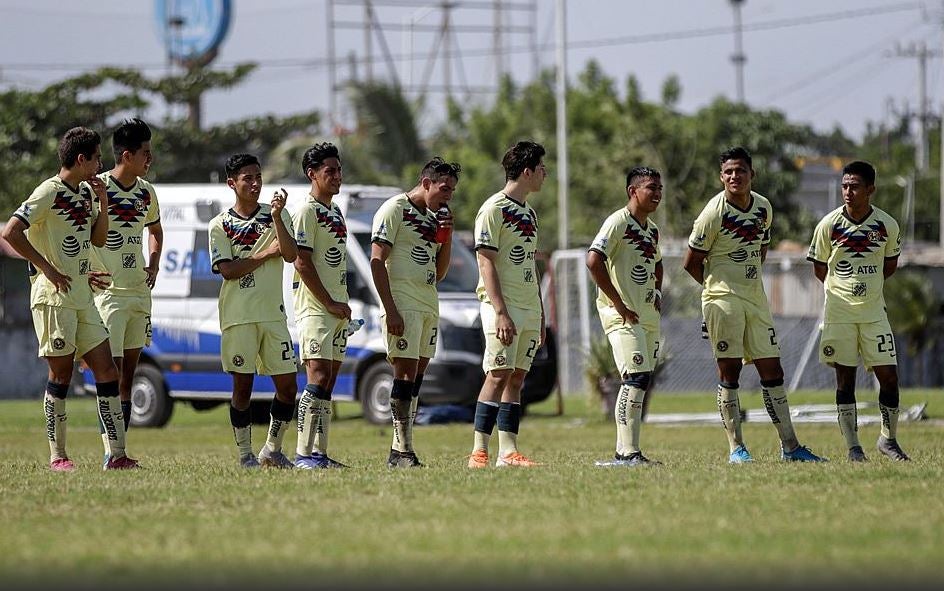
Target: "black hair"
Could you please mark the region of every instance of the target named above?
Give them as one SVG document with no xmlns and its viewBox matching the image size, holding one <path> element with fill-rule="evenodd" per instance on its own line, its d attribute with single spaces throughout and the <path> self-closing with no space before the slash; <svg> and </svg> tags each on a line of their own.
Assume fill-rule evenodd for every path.
<svg viewBox="0 0 944 591">
<path fill-rule="evenodd" d="M 546 152 L 543 146 L 537 143 L 530 141 L 519 141 L 506 152 L 503 157 L 501 162 L 506 174 L 506 180 L 515 180 L 519 178 L 525 169 L 536 169 Z"/>
<path fill-rule="evenodd" d="M 113 132 L 112 139 L 113 151 L 116 163 L 120 162 L 124 151 L 136 152 L 142 147 L 143 143 L 150 141 L 152 136 L 149 126 L 142 120 L 138 118 L 131 118 L 123 121 L 121 125 Z"/>
<path fill-rule="evenodd" d="M 627 173 L 626 182 L 626 186 L 627 188 L 632 185 L 637 181 L 643 178 L 661 178 L 661 173 L 657 170 L 653 168 L 644 166 L 640 166 L 632 169 Z"/>
<path fill-rule="evenodd" d="M 753 170 L 751 155 L 747 149 L 741 146 L 736 146 L 728 149 L 721 153 L 719 158 L 719 162 L 722 166 L 726 161 L 733 160 L 742 160 L 746 162 L 751 170 Z"/>
<path fill-rule="evenodd" d="M 843 175 L 849 174 L 859 176 L 869 186 L 873 186 L 875 182 L 876 172 L 874 168 L 870 163 L 863 161 L 854 161 L 846 164 L 842 171 Z"/>
<path fill-rule="evenodd" d="M 446 176 L 454 178 L 458 181 L 461 170 L 460 164 L 456 162 L 447 163 L 441 157 L 437 156 L 425 164 L 420 173 L 420 181 L 424 178 L 430 178 L 432 181 L 437 182 Z"/>
<path fill-rule="evenodd" d="M 260 165 L 259 159 L 255 156 L 250 154 L 235 154 L 228 158 L 225 164 L 225 171 L 227 178 L 236 178 L 240 170 L 245 167 L 253 165 Z"/>
<path fill-rule="evenodd" d="M 66 132 L 61 139 L 58 146 L 57 153 L 60 164 L 66 168 L 70 168 L 74 167 L 80 154 L 90 158 L 101 143 L 101 139 L 98 133 L 91 129 L 84 127 L 74 127 Z"/>
<path fill-rule="evenodd" d="M 316 144 L 304 152 L 302 160 L 302 167 L 303 173 L 307 178 L 309 169 L 317 170 L 323 165 L 324 161 L 330 158 L 337 158 L 340 163 L 341 159 L 338 148 L 333 144 L 329 142 Z"/>
</svg>

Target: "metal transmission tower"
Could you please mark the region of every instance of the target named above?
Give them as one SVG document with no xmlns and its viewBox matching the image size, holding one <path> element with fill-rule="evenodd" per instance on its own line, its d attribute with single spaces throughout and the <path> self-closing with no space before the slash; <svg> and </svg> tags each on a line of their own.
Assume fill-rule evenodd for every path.
<svg viewBox="0 0 944 591">
<path fill-rule="evenodd" d="M 733 10 L 734 16 L 735 51 L 731 56 L 731 62 L 735 65 L 736 75 L 736 93 L 737 102 L 741 103 L 745 103 L 744 72 L 744 68 L 747 58 L 743 50 L 742 37 L 743 31 L 741 15 L 741 5 L 747 0 L 729 0 Z"/>
<path fill-rule="evenodd" d="M 917 59 L 919 67 L 918 88 L 918 95 L 919 107 L 917 116 L 919 124 L 916 146 L 916 160 L 915 167 L 920 173 L 925 171 L 929 168 L 928 124 L 930 115 L 928 106 L 927 91 L 927 63 L 930 58 L 941 56 L 941 51 L 928 49 L 925 42 L 910 44 L 907 48 L 897 45 L 894 52 L 887 54 L 893 57 Z"/>
<path fill-rule="evenodd" d="M 365 81 L 374 81 L 377 76 L 375 61 L 385 64 L 384 79 L 400 88 L 405 96 L 421 99 L 432 93 L 441 94 L 448 100 L 458 93 L 467 101 L 471 95 L 495 95 L 502 76 L 509 72 L 510 53 L 530 53 L 532 77 L 537 77 L 539 65 L 537 41 L 537 0 L 327 0 L 327 80 L 329 91 L 329 120 L 336 129 L 344 119 L 339 106 L 342 94 L 349 83 L 358 81 L 357 64 L 364 64 Z M 486 54 L 490 58 L 491 72 L 484 71 L 474 82 L 469 80 L 462 46 L 476 37 L 490 39 L 490 48 L 474 47 L 476 55 Z M 339 38 L 339 32 L 358 31 L 363 32 L 363 48 L 360 52 L 348 46 L 350 67 L 346 77 L 342 75 L 338 55 L 339 42 L 351 37 Z M 399 55 L 391 53 L 389 40 L 398 35 L 402 49 Z M 416 80 L 414 62 L 423 62 L 420 76 Z M 379 46 L 380 55 L 375 55 L 374 42 Z M 491 20 L 481 18 L 491 11 Z"/>
</svg>

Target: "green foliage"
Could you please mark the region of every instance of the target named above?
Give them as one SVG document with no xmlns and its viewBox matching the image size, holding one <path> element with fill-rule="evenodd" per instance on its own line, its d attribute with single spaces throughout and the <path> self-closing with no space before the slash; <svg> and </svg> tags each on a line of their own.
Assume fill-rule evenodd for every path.
<svg viewBox="0 0 944 591">
<path fill-rule="evenodd" d="M 889 321 L 900 342 L 905 341 L 908 355 L 915 356 L 922 350 L 936 341 L 939 336 L 930 331 L 931 322 L 938 313 L 941 303 L 934 291 L 930 280 L 918 271 L 903 270 L 898 272 L 886 281 L 884 292 L 886 302 L 892 305 L 887 306 Z"/>
</svg>

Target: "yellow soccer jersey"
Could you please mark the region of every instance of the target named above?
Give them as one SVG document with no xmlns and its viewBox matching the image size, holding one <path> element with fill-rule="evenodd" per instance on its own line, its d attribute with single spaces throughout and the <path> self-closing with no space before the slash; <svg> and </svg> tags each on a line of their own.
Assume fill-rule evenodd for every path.
<svg viewBox="0 0 944 591">
<path fill-rule="evenodd" d="M 283 261 L 279 256 L 267 260 L 254 271 L 235 279 L 222 281 L 219 299 L 219 317 L 222 330 L 237 324 L 283 320 L 286 318 L 282 296 Z M 209 224 L 209 245 L 213 272 L 219 273 L 218 265 L 222 262 L 245 259 L 269 247 L 277 238 L 269 204 L 262 203 L 250 217 L 244 218 L 231 209 L 216 216 Z M 286 229 L 293 234 L 291 216 L 283 208 L 281 216 Z"/>
<path fill-rule="evenodd" d="M 143 268 L 149 263 L 143 252 L 143 231 L 145 227 L 160 221 L 159 206 L 153 186 L 145 180 L 139 178 L 129 187 L 124 187 L 108 172 L 98 175 L 105 184 L 108 198 L 109 228 L 105 246 L 101 248 L 92 247 L 93 268 L 111 273 L 111 285 L 106 291 L 106 295 L 118 297 L 150 297 L 150 291 L 146 284 L 147 275 Z"/>
<path fill-rule="evenodd" d="M 347 260 L 346 244 L 347 236 L 346 223 L 338 205 L 333 202 L 330 209 L 312 197 L 295 214 L 293 219 L 295 230 L 296 242 L 300 250 L 310 251 L 315 271 L 331 298 L 339 302 L 348 302 L 348 295 L 346 282 Z M 293 281 L 293 291 L 294 309 L 296 319 L 314 315 L 325 315 L 329 314 L 326 308 L 305 285 L 296 270 Z"/>
<path fill-rule="evenodd" d="M 525 203 L 519 203 L 500 191 L 485 201 L 478 211 L 475 221 L 475 249 L 490 249 L 498 252 L 496 266 L 503 297 L 507 305 L 528 309 L 540 308 L 540 298 L 535 265 L 535 253 L 537 246 L 537 217 L 535 211 Z M 489 303 L 481 273 L 476 292 L 481 301 Z"/>
<path fill-rule="evenodd" d="M 825 216 L 816 226 L 808 256 L 809 260 L 826 264 L 828 268 L 825 284 L 825 323 L 870 323 L 886 318 L 883 292 L 884 282 L 883 268 L 885 260 L 898 257 L 901 249 L 899 227 L 893 217 L 874 206 L 864 220 L 856 221 L 849 218 L 843 207 L 839 207 Z"/>
<path fill-rule="evenodd" d="M 710 200 L 695 221 L 689 240 L 689 246 L 694 250 L 708 254 L 705 261 L 703 300 L 733 295 L 753 301 L 762 299 L 766 302 L 761 273 L 761 247 L 769 244 L 772 219 L 772 208 L 770 202 L 758 193 L 751 192 L 751 200 L 746 210 L 742 210 L 726 200 L 723 191 Z"/>
<path fill-rule="evenodd" d="M 399 311 L 410 311 L 439 313 L 436 284 L 436 257 L 440 246 L 435 240 L 438 222 L 434 211 L 422 211 L 403 193 L 388 199 L 374 215 L 371 241 L 391 245 L 391 251 L 386 263 L 392 295 Z"/>
<path fill-rule="evenodd" d="M 625 207 L 607 217 L 589 249 L 605 256 L 607 271 L 622 300 L 629 308 L 637 313 L 641 324 L 659 326 L 660 313 L 655 308 L 655 266 L 661 259 L 658 228 L 652 220 L 648 220 L 645 226 L 641 225 Z M 605 333 L 623 322 L 616 313 L 611 300 L 598 288 L 597 307 L 601 312 L 613 310 L 613 314 L 605 315 L 613 320 L 612 326 L 603 326 Z"/>
<path fill-rule="evenodd" d="M 26 233 L 29 242 L 48 262 L 60 272 L 71 277 L 71 287 L 67 293 L 57 291 L 56 287 L 41 273 L 30 264 L 31 295 L 30 300 L 31 306 L 44 305 L 76 309 L 89 308 L 93 306 L 87 275 L 90 268 L 91 229 L 98 211 L 98 200 L 87 184 L 82 183 L 75 189 L 62 181 L 57 175 L 41 183 L 13 214 L 28 226 Z"/>
</svg>

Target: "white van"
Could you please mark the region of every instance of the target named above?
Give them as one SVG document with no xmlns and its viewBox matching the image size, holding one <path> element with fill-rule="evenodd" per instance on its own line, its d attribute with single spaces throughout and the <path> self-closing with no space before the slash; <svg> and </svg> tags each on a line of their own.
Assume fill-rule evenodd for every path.
<svg viewBox="0 0 944 591">
<path fill-rule="evenodd" d="M 232 190 L 226 184 L 156 184 L 155 188 L 160 205 L 164 242 L 158 279 L 152 294 L 152 344 L 143 350 L 135 376 L 132 394 L 132 426 L 162 426 L 169 420 L 176 400 L 189 401 L 196 409 L 208 409 L 231 399 L 231 377 L 221 369 L 218 295 L 222 278 L 211 271 L 207 230 L 208 222 L 235 201 Z M 380 321 L 382 309 L 372 280 L 369 265 L 371 223 L 374 213 L 386 199 L 403 191 L 396 187 L 346 185 L 335 199 L 345 215 L 348 231 L 348 288 L 353 318 L 363 318 L 364 326 L 350 337 L 333 396 L 338 401 L 361 401 L 364 417 L 374 423 L 388 422 L 392 371 L 386 359 Z M 425 374 L 421 400 L 423 404 L 474 404 L 484 376 L 481 368 L 484 346 L 479 315 L 479 303 L 474 292 L 479 275 L 473 252 L 456 240 L 448 275 L 438 286 L 440 297 L 440 328 L 436 354 Z M 556 384 L 556 357 L 551 343 L 537 352 L 534 369 L 525 385 L 523 400 L 528 403 L 546 399 Z M 309 198 L 310 185 L 268 183 L 263 190 L 263 201 L 278 187 L 288 192 L 287 208 L 293 212 Z M 254 386 L 254 418 L 268 421 L 268 405 L 275 391 L 268 377 L 258 377 Z M 297 353 L 297 335 L 292 308 L 292 265 L 285 265 L 283 288 L 289 327 Z M 95 386 L 90 372 L 85 372 L 86 389 Z M 304 369 L 300 368 L 299 389 L 306 384 Z"/>
</svg>

